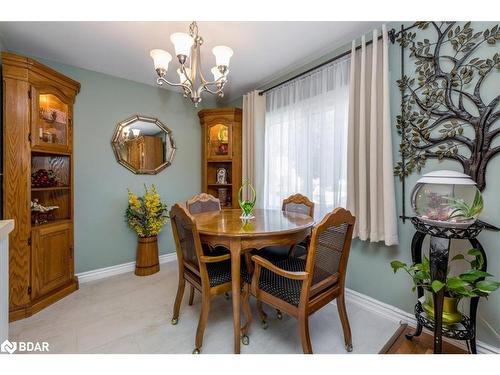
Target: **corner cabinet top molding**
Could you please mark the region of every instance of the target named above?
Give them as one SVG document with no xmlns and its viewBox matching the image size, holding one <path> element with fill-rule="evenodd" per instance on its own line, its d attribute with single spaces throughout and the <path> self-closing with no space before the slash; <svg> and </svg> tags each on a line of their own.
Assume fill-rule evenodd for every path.
<svg viewBox="0 0 500 375">
<path fill-rule="evenodd" d="M 11 321 L 28 317 L 78 289 L 78 281 L 74 274 L 73 223 L 73 106 L 80 87 L 79 83 L 32 59 L 15 54 L 2 52 L 3 107 L 3 217 L 15 220 L 15 227 L 10 236 L 9 247 L 9 317 Z M 52 207 L 49 213 L 42 208 Z"/>
<path fill-rule="evenodd" d="M 2 52 L 2 64 L 7 65 L 3 70 L 3 77 L 13 78 L 19 80 L 28 81 L 33 84 L 39 83 L 46 84 L 49 79 L 51 85 L 56 85 L 61 90 L 63 94 L 71 98 L 74 104 L 75 97 L 79 92 L 81 87 L 80 83 L 33 59 L 9 52 Z"/>
</svg>

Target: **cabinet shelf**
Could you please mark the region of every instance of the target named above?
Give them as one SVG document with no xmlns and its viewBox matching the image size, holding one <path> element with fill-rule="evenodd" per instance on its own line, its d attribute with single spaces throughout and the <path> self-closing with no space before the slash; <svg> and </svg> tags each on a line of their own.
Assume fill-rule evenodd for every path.
<svg viewBox="0 0 500 375">
<path fill-rule="evenodd" d="M 46 228 L 54 225 L 58 225 L 64 223 L 71 223 L 71 220 L 69 219 L 54 219 L 56 220 L 51 220 L 45 223 L 41 224 L 37 224 L 31 223 L 32 229 L 37 228 Z"/>
<path fill-rule="evenodd" d="M 206 160 L 208 161 L 206 162 L 211 163 L 232 163 L 232 161 L 231 159 L 219 158 L 221 159 L 211 158 Z"/>
<path fill-rule="evenodd" d="M 229 187 L 233 185 L 231 183 L 225 184 L 210 183 L 206 185 L 209 185 L 207 186 L 214 187 Z"/>
<path fill-rule="evenodd" d="M 32 192 L 45 191 L 51 191 L 66 190 L 70 190 L 70 187 L 68 186 L 57 186 L 53 187 L 32 187 L 31 190 Z"/>
<path fill-rule="evenodd" d="M 34 147 L 31 152 L 32 152 L 32 155 L 39 156 L 48 156 L 53 155 L 64 156 L 68 156 L 68 157 L 72 156 L 71 152 L 59 151 L 54 150 L 50 149 L 51 150 L 40 148 L 43 146 L 34 146 Z"/>
</svg>

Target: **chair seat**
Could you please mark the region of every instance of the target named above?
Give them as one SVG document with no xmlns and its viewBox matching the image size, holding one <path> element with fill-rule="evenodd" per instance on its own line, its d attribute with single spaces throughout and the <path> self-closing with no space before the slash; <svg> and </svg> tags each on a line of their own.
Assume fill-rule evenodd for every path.
<svg viewBox="0 0 500 375">
<path fill-rule="evenodd" d="M 213 263 L 207 263 L 207 269 L 210 285 L 212 287 L 226 283 L 231 281 L 231 261 L 229 260 Z M 250 284 L 251 282 L 251 276 L 248 274 L 245 263 L 242 259 L 240 275 L 243 282 Z"/>
<path fill-rule="evenodd" d="M 226 248 L 222 246 L 219 246 L 211 247 L 204 243 L 203 242 L 202 247 L 202 248 L 204 255 L 211 256 L 216 256 L 228 254 L 230 253 L 229 249 Z"/>
<path fill-rule="evenodd" d="M 302 281 L 300 280 L 293 280 L 279 275 L 263 267 L 261 271 L 259 286 L 260 289 L 295 306 L 299 306 Z M 272 262 L 278 267 L 287 271 L 296 272 L 305 272 L 306 260 L 294 257 L 291 257 L 283 260 Z M 331 275 L 329 274 L 319 268 L 316 267 L 314 271 L 312 282 L 313 286 Z M 317 293 L 311 293 L 310 298 L 317 294 Z M 311 288 L 311 292 L 315 289 Z"/>
<path fill-rule="evenodd" d="M 267 247 L 251 252 L 255 255 L 258 255 L 274 263 L 275 262 L 287 259 L 289 256 L 290 246 L 280 247 L 275 246 L 273 247 Z M 305 258 L 307 254 L 307 249 L 305 243 L 301 243 L 296 245 L 293 251 L 294 257 L 299 258 Z"/>
</svg>

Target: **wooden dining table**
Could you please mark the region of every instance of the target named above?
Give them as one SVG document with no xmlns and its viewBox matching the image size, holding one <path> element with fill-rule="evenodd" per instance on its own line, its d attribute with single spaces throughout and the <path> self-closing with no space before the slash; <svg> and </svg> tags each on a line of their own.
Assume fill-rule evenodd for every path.
<svg viewBox="0 0 500 375">
<path fill-rule="evenodd" d="M 234 337 L 234 354 L 240 354 L 240 331 L 241 327 L 240 314 L 240 290 L 241 282 L 240 277 L 241 255 L 254 249 L 260 249 L 270 246 L 289 246 L 300 243 L 309 235 L 314 222 L 313 218 L 303 214 L 278 210 L 260 209 L 255 209 L 253 213 L 255 217 L 249 220 L 240 220 L 241 210 L 237 209 L 223 209 L 225 210 L 194 214 L 201 242 L 213 247 L 223 246 L 229 249 L 231 254 L 233 321 Z"/>
</svg>

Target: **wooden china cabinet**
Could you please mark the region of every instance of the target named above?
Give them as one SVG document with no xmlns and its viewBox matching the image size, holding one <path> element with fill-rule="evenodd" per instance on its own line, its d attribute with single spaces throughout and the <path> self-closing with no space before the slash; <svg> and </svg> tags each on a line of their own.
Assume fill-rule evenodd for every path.
<svg viewBox="0 0 500 375">
<path fill-rule="evenodd" d="M 198 112 L 202 128 L 202 191 L 210 194 L 220 199 L 223 208 L 238 208 L 238 199 L 237 195 L 242 183 L 242 162 L 241 158 L 242 138 L 241 128 L 242 120 L 242 110 L 238 108 L 216 108 L 214 109 L 204 109 Z M 221 169 L 225 170 L 226 176 L 226 183 L 218 183 L 217 174 Z"/>
<path fill-rule="evenodd" d="M 9 296 L 11 321 L 28 317 L 72 292 L 78 289 L 78 281 L 74 274 L 73 231 L 73 105 L 80 88 L 79 83 L 32 59 L 10 53 L 2 52 L 3 90 L 3 218 L 15 220 L 15 228 L 10 237 L 10 255 Z M 31 206 L 35 203 L 37 207 L 54 207 L 50 212 L 39 212 Z"/>
</svg>

